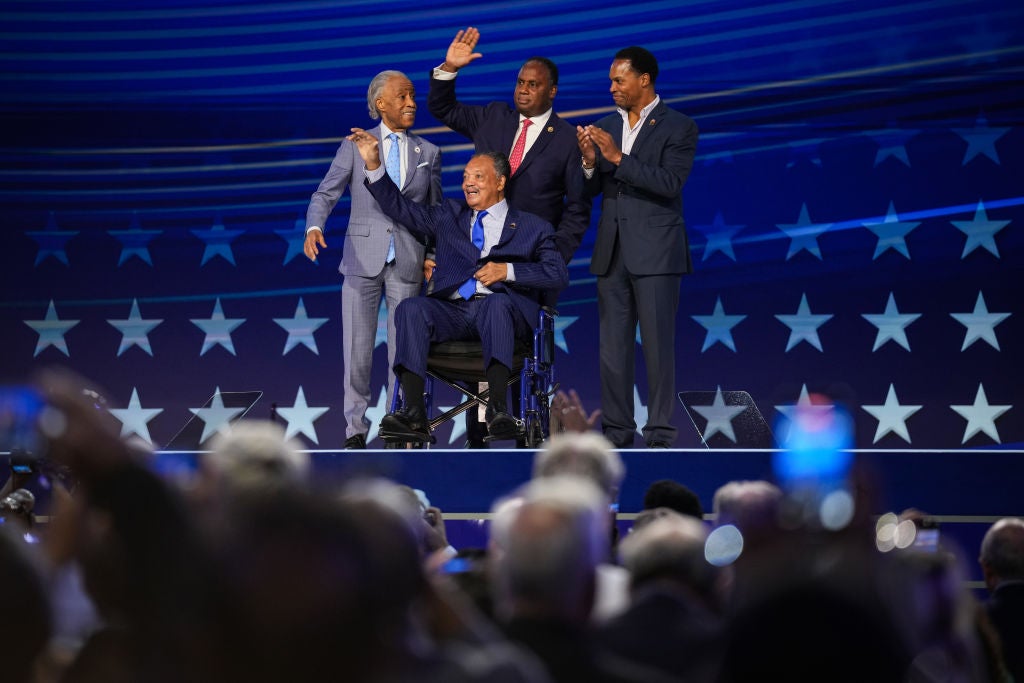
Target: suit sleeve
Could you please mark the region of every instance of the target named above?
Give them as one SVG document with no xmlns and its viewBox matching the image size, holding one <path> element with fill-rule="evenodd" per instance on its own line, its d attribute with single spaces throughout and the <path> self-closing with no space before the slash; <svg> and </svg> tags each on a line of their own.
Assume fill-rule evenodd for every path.
<svg viewBox="0 0 1024 683">
<path fill-rule="evenodd" d="M 428 96 L 428 110 L 436 118 L 455 131 L 471 139 L 484 118 L 485 108 L 478 105 L 465 105 L 458 102 L 456 97 L 455 82 L 459 79 L 443 80 L 435 78 L 431 75 Z"/>
<path fill-rule="evenodd" d="M 670 199 L 679 196 L 693 165 L 698 135 L 697 126 L 691 119 L 685 119 L 679 127 L 671 133 L 661 152 L 659 160 L 656 164 L 645 163 L 632 155 L 623 155 L 622 160 L 614 173 L 615 179 L 651 194 Z"/>
<path fill-rule="evenodd" d="M 306 222 L 306 228 L 313 226 L 318 226 L 326 232 L 325 224 L 329 215 L 339 200 L 350 181 L 353 168 L 353 150 L 349 141 L 343 140 L 336 153 L 329 170 L 312 196 L 307 209 Z"/>
<path fill-rule="evenodd" d="M 387 173 L 383 173 L 380 178 L 372 182 L 368 179 L 364 180 L 365 185 L 378 204 L 385 215 L 403 225 L 415 235 L 432 240 L 435 234 L 435 225 L 443 216 L 446 210 L 445 205 L 424 206 L 402 195 Z"/>
<path fill-rule="evenodd" d="M 531 261 L 518 262 L 514 264 L 516 280 L 507 284 L 513 288 L 525 288 L 560 291 L 568 285 L 568 271 L 563 258 L 556 245 L 552 228 L 545 221 L 538 224 L 543 234 L 534 250 Z"/>
<path fill-rule="evenodd" d="M 566 191 L 566 207 L 556 228 L 555 243 L 565 262 L 569 262 L 579 246 L 590 223 L 592 198 L 584 193 L 584 175 L 579 157 L 570 155 L 564 170 L 564 180 Z"/>
</svg>

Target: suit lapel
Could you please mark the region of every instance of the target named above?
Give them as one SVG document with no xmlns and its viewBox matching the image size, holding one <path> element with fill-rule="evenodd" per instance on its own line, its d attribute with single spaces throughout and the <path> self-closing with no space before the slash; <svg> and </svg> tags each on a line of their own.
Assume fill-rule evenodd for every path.
<svg viewBox="0 0 1024 683">
<path fill-rule="evenodd" d="M 410 186 L 414 177 L 418 170 L 423 155 L 420 138 L 407 132 L 406 161 L 406 166 L 407 170 L 403 189 Z"/>
<path fill-rule="evenodd" d="M 555 124 L 558 120 L 556 115 L 553 111 L 546 125 L 541 131 L 537 139 L 524 156 L 519 166 L 513 176 L 519 175 L 524 167 L 543 154 L 543 151 L 553 138 L 556 130 Z"/>
<path fill-rule="evenodd" d="M 497 243 L 493 249 L 504 245 L 510 241 L 514 236 L 517 228 L 517 223 L 519 220 L 519 213 L 510 206 L 508 210 L 502 232 Z"/>
<path fill-rule="evenodd" d="M 652 137 L 660 122 L 667 107 L 662 99 L 658 104 L 651 112 L 639 130 L 633 144 L 631 154 L 635 154 L 644 143 L 644 141 Z"/>
</svg>

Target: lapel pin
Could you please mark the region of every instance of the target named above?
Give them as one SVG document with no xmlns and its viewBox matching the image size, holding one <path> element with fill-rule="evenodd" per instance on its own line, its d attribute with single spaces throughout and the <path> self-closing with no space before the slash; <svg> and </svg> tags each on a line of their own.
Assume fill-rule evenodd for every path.
<svg viewBox="0 0 1024 683">
<path fill-rule="evenodd" d="M 516 229 L 516 224 L 515 222 L 511 222 L 509 225 L 509 229 Z"/>
<path fill-rule="evenodd" d="M 655 119 L 651 119 L 649 123 L 650 126 L 654 126 L 656 124 L 656 120 Z"/>
<path fill-rule="evenodd" d="M 547 128 L 547 132 L 552 133 L 554 132 L 554 130 L 553 126 L 548 126 Z"/>
<path fill-rule="evenodd" d="M 418 146 L 414 148 L 414 152 L 418 154 L 419 153 L 421 152 L 420 147 L 419 148 Z"/>
</svg>

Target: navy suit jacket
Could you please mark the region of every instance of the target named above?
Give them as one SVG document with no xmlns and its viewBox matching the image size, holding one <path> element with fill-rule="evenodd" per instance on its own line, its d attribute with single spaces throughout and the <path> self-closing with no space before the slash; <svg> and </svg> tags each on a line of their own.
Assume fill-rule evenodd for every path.
<svg viewBox="0 0 1024 683">
<path fill-rule="evenodd" d="M 585 181 L 589 196 L 603 195 L 600 220 L 589 272 L 595 275 L 607 274 L 617 243 L 628 272 L 635 275 L 657 275 L 690 273 L 692 266 L 683 216 L 682 189 L 693 165 L 698 135 L 697 125 L 692 119 L 670 108 L 662 100 L 652 111 L 639 131 L 629 154 L 624 154 L 618 167 L 599 156 L 593 177 Z M 622 119 L 617 110 L 594 124 L 610 133 L 618 147 L 622 148 Z"/>
<path fill-rule="evenodd" d="M 581 157 L 574 127 L 552 112 L 547 124 L 506 185 L 506 199 L 512 207 L 528 209 L 553 225 L 556 231 L 555 242 L 564 260 L 568 262 L 579 245 L 590 222 L 591 200 L 584 196 Z M 520 127 L 518 112 L 501 102 L 493 102 L 485 106 L 460 104 L 456 99 L 455 80 L 438 80 L 431 75 L 428 103 L 430 113 L 452 129 L 471 139 L 477 153 L 497 151 L 509 155 L 516 134 Z"/>
<path fill-rule="evenodd" d="M 568 283 L 567 267 L 555 246 L 553 228 L 548 222 L 535 215 L 517 210 L 510 206 L 501 236 L 486 258 L 481 258 L 480 249 L 473 244 L 471 238 L 472 209 L 449 198 L 438 205 L 424 206 L 403 196 L 385 172 L 376 182 L 365 181 L 368 189 L 386 214 L 415 233 L 434 240 L 437 264 L 433 274 L 431 297 L 448 299 L 486 262 L 514 263 L 515 281 L 494 283 L 488 287 L 495 293 L 506 292 L 531 326 L 536 324 L 540 303 L 546 292 L 562 290 Z"/>
</svg>

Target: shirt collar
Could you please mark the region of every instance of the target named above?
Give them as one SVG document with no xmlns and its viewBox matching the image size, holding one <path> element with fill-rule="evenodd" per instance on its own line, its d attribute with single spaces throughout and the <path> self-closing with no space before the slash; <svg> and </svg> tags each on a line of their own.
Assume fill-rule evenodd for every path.
<svg viewBox="0 0 1024 683">
<path fill-rule="evenodd" d="M 549 108 L 547 111 L 539 115 L 531 117 L 527 117 L 519 113 L 519 124 L 521 128 L 523 119 L 530 118 L 532 125 L 536 126 L 538 130 L 547 124 L 553 112 L 553 108 Z"/>
<path fill-rule="evenodd" d="M 500 225 L 504 225 L 509 208 L 506 200 L 502 199 L 497 203 L 486 209 L 487 213 L 487 218 L 492 218 L 498 221 Z M 474 213 L 474 221 L 475 219 L 475 212 Z"/>
<path fill-rule="evenodd" d="M 660 96 L 656 95 L 653 101 L 647 105 L 642 109 L 638 120 L 638 124 L 643 122 L 654 108 L 660 103 Z M 628 111 L 621 108 L 616 108 L 622 118 L 628 123 Z"/>
<path fill-rule="evenodd" d="M 406 134 L 405 132 L 397 131 L 393 131 L 389 129 L 387 125 L 382 122 L 381 121 L 380 126 L 380 138 L 383 142 L 391 133 L 395 133 L 397 136 L 397 142 L 401 143 Z"/>
</svg>

